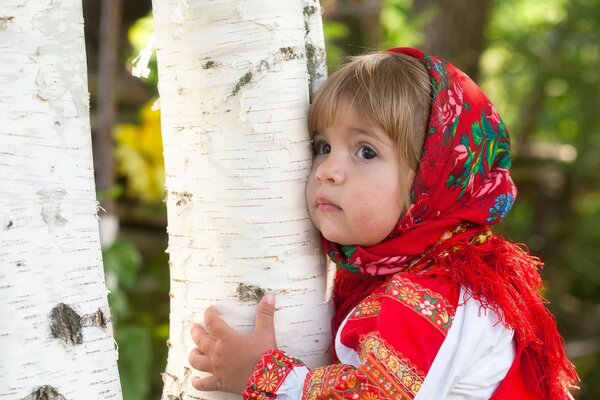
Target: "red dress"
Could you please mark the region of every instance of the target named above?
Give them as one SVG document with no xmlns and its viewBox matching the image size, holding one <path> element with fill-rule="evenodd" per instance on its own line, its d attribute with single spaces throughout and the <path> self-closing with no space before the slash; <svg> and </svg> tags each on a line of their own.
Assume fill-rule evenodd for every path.
<svg viewBox="0 0 600 400">
<path fill-rule="evenodd" d="M 248 383 L 244 398 L 357 399 L 413 399 L 418 393 L 451 327 L 459 303 L 460 289 L 445 273 L 425 274 L 399 273 L 380 285 L 349 314 L 338 335 L 336 349 L 341 360 L 346 361 L 356 357 L 356 361 L 349 364 L 335 364 L 310 370 L 300 361 L 279 350 L 268 351 L 262 357 Z M 494 356 L 503 367 L 498 371 L 491 371 L 487 387 L 474 388 L 467 395 L 463 390 L 458 398 L 483 398 L 482 393 L 494 393 L 492 399 L 532 399 L 536 396 L 526 388 L 535 386 L 523 384 L 527 377 L 519 356 L 515 359 L 510 347 L 505 347 L 510 354 L 500 354 Z M 299 371 L 298 377 L 289 377 L 293 371 Z M 449 393 L 458 396 L 457 392 L 450 389 Z M 481 379 L 479 374 L 473 379 Z"/>
</svg>

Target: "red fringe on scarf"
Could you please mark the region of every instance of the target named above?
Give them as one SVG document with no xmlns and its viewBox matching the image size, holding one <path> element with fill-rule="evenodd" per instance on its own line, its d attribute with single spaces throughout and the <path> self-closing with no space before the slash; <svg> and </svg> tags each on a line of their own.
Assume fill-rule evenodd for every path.
<svg viewBox="0 0 600 400">
<path fill-rule="evenodd" d="M 494 310 L 502 319 L 503 324 L 515 331 L 515 339 L 530 355 L 538 378 L 539 392 L 544 394 L 543 400 L 567 399 L 571 398 L 566 389 L 575 386 L 579 379 L 573 365 L 566 356 L 564 349 L 564 343 L 557 329 L 555 319 L 545 306 L 546 301 L 537 291 L 544 288 L 538 270 L 544 267 L 542 261 L 529 253 L 525 247 L 494 236 L 483 244 L 472 244 L 465 242 L 450 244 L 439 248 L 431 258 L 437 267 L 450 271 L 452 281 L 468 289 L 469 294 L 481 303 L 483 308 Z M 370 276 L 352 273 L 343 269 L 338 269 L 334 294 L 336 313 L 332 321 L 334 335 L 347 314 L 378 286 L 390 276 Z"/>
</svg>

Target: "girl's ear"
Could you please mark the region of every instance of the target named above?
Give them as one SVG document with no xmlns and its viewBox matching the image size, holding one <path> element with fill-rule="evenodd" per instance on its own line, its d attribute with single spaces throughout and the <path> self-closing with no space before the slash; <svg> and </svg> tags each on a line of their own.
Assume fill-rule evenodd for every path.
<svg viewBox="0 0 600 400">
<path fill-rule="evenodd" d="M 404 177 L 404 181 L 400 183 L 402 189 L 399 194 L 400 196 L 400 201 L 403 206 L 405 212 L 408 207 L 410 202 L 409 197 L 410 199 L 410 192 L 413 185 L 416 174 L 416 171 L 411 168 L 407 168 Z"/>
<path fill-rule="evenodd" d="M 408 168 L 405 179 L 406 179 L 406 189 L 407 193 L 409 193 L 412 186 L 413 185 L 416 174 L 416 171 L 411 168 Z"/>
</svg>

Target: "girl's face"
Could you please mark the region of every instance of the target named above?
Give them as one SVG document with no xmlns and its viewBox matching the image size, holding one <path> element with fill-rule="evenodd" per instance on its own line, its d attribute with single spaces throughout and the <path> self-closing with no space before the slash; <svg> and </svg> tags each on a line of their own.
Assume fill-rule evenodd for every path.
<svg viewBox="0 0 600 400">
<path fill-rule="evenodd" d="M 344 245 L 370 246 L 381 242 L 392 230 L 401 216 L 412 182 L 414 171 L 406 173 L 398 156 L 396 145 L 383 129 L 378 126 L 362 121 L 350 107 L 345 107 L 338 110 L 337 117 L 333 125 L 318 132 L 314 138 L 314 158 L 306 189 L 307 206 L 312 221 L 327 240 Z"/>
</svg>

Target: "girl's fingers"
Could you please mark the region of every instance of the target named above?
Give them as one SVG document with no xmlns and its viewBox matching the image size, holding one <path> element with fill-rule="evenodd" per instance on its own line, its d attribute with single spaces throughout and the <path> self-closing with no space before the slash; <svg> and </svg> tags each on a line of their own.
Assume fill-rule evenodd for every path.
<svg viewBox="0 0 600 400">
<path fill-rule="evenodd" d="M 214 391 L 221 390 L 222 386 L 218 378 L 213 375 L 206 377 L 202 378 L 194 377 L 192 380 L 192 386 L 198 390 L 203 391 Z"/>
<path fill-rule="evenodd" d="M 208 333 L 204 333 L 200 338 L 197 345 L 197 348 L 202 354 L 210 356 L 212 354 L 214 347 L 216 343 L 215 339 L 211 337 Z"/>
<path fill-rule="evenodd" d="M 199 353 L 208 354 L 210 355 L 210 353 L 214 347 L 215 340 L 202 326 L 198 324 L 193 324 L 191 330 L 192 338 L 198 349 Z"/>
<path fill-rule="evenodd" d="M 194 342 L 198 347 L 201 336 L 205 334 L 207 332 L 206 331 L 201 325 L 197 324 L 193 324 L 191 328 L 191 335 Z"/>
<path fill-rule="evenodd" d="M 191 366 L 195 369 L 201 371 L 212 373 L 212 364 L 209 357 L 205 355 L 200 350 L 196 348 L 191 351 L 189 355 L 188 360 Z"/>
<path fill-rule="evenodd" d="M 204 318 L 206 329 L 210 335 L 220 338 L 224 337 L 232 331 L 232 329 L 218 314 L 217 307 L 211 306 L 206 309 L 205 313 Z"/>
</svg>

